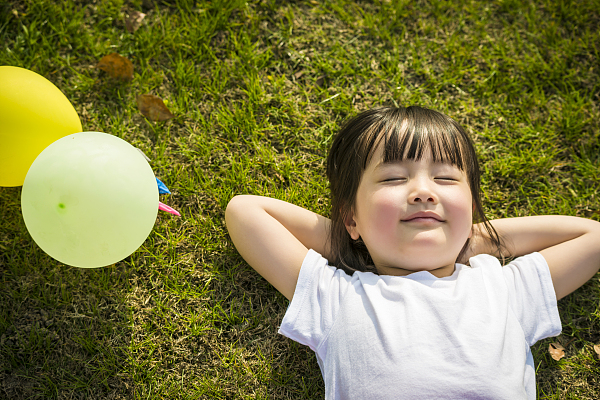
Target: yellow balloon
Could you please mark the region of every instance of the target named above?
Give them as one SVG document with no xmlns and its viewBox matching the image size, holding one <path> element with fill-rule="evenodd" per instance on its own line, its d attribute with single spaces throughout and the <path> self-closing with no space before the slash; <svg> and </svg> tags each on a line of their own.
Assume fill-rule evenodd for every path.
<svg viewBox="0 0 600 400">
<path fill-rule="evenodd" d="M 70 134 L 81 132 L 82 126 L 79 117 L 70 102 L 56 86 L 40 75 L 27 69 L 9 66 L 0 66 L 0 186 L 22 186 L 29 168 L 38 155 L 49 145 L 59 139 Z"/>
</svg>

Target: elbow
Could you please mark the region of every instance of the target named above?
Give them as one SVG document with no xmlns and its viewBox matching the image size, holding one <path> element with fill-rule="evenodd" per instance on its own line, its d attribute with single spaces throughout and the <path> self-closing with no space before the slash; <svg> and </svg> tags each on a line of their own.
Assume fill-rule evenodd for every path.
<svg viewBox="0 0 600 400">
<path fill-rule="evenodd" d="M 593 220 L 587 220 L 588 226 L 588 232 L 586 233 L 594 235 L 600 242 L 600 222 Z"/>
<path fill-rule="evenodd" d="M 244 207 L 244 205 L 246 202 L 244 198 L 248 196 L 240 195 L 236 195 L 229 201 L 225 210 L 225 222 L 228 227 L 232 220 L 236 218 Z"/>
<path fill-rule="evenodd" d="M 256 204 L 256 200 L 257 196 L 249 195 L 236 195 L 229 201 L 225 210 L 225 223 L 228 230 L 231 230 L 233 224 L 242 220 L 249 215 L 252 214 L 253 209 L 252 207 Z"/>
<path fill-rule="evenodd" d="M 585 236 L 590 237 L 594 237 L 600 240 L 600 222 L 586 218 L 582 217 L 568 217 L 573 221 L 572 232 L 577 233 L 577 237 Z M 568 226 L 568 224 L 564 226 Z"/>
<path fill-rule="evenodd" d="M 236 247 L 237 247 L 236 243 L 238 238 L 243 234 L 244 230 L 244 215 L 243 211 L 245 204 L 244 196 L 234 196 L 228 203 L 225 212 L 225 226 L 228 232 L 230 238 Z"/>
</svg>

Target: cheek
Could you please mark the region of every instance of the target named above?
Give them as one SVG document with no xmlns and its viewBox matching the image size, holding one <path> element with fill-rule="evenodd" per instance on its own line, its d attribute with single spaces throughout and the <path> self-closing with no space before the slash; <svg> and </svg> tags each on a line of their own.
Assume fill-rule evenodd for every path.
<svg viewBox="0 0 600 400">
<path fill-rule="evenodd" d="M 445 207 L 446 211 L 452 213 L 454 220 L 461 222 L 457 225 L 462 229 L 466 229 L 470 230 L 473 223 L 473 205 L 471 191 L 461 190 L 450 194 L 447 198 L 446 206 Z"/>
<path fill-rule="evenodd" d="M 372 194 L 370 201 L 371 205 L 369 214 L 370 220 L 374 223 L 373 226 L 380 230 L 387 230 L 396 227 L 400 218 L 400 207 L 398 194 L 390 190 L 381 190 Z"/>
</svg>

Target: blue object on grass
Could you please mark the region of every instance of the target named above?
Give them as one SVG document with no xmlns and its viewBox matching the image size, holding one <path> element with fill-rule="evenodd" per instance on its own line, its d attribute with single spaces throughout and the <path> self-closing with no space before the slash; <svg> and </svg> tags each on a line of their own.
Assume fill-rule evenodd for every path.
<svg viewBox="0 0 600 400">
<path fill-rule="evenodd" d="M 164 183 L 162 182 L 157 178 L 156 179 L 158 185 L 159 193 L 160 194 L 171 194 L 171 193 Z"/>
</svg>

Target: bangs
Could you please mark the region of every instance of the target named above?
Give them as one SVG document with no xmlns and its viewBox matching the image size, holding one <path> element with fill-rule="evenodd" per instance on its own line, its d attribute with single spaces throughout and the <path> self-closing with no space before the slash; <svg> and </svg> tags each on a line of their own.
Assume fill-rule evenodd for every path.
<svg viewBox="0 0 600 400">
<path fill-rule="evenodd" d="M 372 125 L 367 147 L 367 154 L 364 167 L 368 163 L 379 144 L 383 141 L 383 162 L 388 163 L 407 160 L 419 161 L 429 149 L 434 162 L 451 164 L 464 171 L 468 168 L 463 160 L 470 160 L 469 145 L 463 142 L 468 139 L 461 127 L 448 117 L 440 113 L 430 110 L 425 113 L 418 107 L 409 107 L 400 115 L 395 115 L 384 123 Z"/>
</svg>

